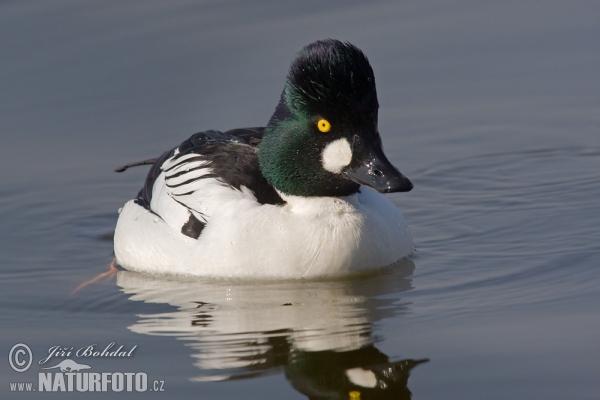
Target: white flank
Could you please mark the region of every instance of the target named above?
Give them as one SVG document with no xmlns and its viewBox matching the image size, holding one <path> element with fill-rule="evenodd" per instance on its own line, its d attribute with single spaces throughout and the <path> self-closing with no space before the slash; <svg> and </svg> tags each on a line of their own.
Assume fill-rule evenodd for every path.
<svg viewBox="0 0 600 400">
<path fill-rule="evenodd" d="M 323 168 L 328 171 L 334 173 L 340 173 L 344 168 L 350 164 L 352 157 L 352 152 L 351 147 L 347 139 L 343 138 L 330 142 L 325 148 L 322 153 L 322 160 Z"/>
</svg>

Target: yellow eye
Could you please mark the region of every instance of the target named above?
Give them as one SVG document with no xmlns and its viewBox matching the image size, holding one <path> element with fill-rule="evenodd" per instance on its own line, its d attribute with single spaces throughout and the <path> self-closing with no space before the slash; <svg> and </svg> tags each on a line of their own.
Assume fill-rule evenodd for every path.
<svg viewBox="0 0 600 400">
<path fill-rule="evenodd" d="M 331 128 L 331 124 L 327 120 L 322 118 L 318 120 L 317 125 L 319 131 L 324 133 L 329 132 Z"/>
</svg>

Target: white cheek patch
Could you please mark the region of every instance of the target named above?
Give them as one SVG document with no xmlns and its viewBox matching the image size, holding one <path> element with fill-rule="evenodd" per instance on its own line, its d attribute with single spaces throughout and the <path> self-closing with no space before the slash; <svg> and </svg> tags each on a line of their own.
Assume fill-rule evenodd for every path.
<svg viewBox="0 0 600 400">
<path fill-rule="evenodd" d="M 373 372 L 369 370 L 367 370 L 360 368 L 352 368 L 354 369 L 349 369 L 345 371 L 345 373 L 349 380 L 354 384 L 363 387 L 370 388 L 374 388 L 377 384 L 377 378 Z"/>
<path fill-rule="evenodd" d="M 328 171 L 336 174 L 341 172 L 343 168 L 349 165 L 352 159 L 352 152 L 350 144 L 347 139 L 343 138 L 332 141 L 326 146 L 322 153 L 322 160 L 323 168 Z"/>
</svg>

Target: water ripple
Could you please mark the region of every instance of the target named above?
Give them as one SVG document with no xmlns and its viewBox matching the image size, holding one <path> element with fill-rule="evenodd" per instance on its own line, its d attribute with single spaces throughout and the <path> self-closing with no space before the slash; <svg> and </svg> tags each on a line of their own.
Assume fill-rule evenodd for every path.
<svg viewBox="0 0 600 400">
<path fill-rule="evenodd" d="M 444 308 L 447 313 L 458 312 L 505 309 L 533 304 L 558 304 L 569 301 L 575 292 L 580 296 L 591 295 L 600 281 L 594 263 L 600 254 L 600 203 L 597 199 L 600 192 L 600 148 L 573 148 L 559 149 L 536 149 L 513 153 L 492 153 L 426 167 L 416 175 L 414 196 L 402 197 L 402 205 L 414 234 L 418 252 L 415 258 L 417 291 L 411 295 L 421 298 L 424 306 Z M 419 285 L 419 276 L 427 277 L 426 283 Z"/>
</svg>

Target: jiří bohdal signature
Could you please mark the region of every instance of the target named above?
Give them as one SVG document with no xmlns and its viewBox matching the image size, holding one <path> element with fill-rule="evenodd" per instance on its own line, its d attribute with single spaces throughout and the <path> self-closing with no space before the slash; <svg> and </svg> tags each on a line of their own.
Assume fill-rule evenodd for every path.
<svg viewBox="0 0 600 400">
<path fill-rule="evenodd" d="M 428 359 L 406 359 L 393 361 L 376 347 L 372 329 L 373 323 L 389 317 L 400 318 L 408 309 L 408 304 L 400 304 L 397 297 L 385 299 L 385 294 L 404 292 L 413 289 L 409 278 L 415 266 L 410 260 L 403 260 L 386 274 L 355 279 L 318 282 L 243 283 L 179 280 L 175 278 L 155 277 L 128 271 L 119 271 L 116 282 L 132 300 L 150 303 L 165 303 L 178 307 L 177 311 L 165 314 L 163 309 L 156 313 L 140 315 L 138 322 L 128 328 L 132 331 L 142 334 L 184 338 L 194 360 L 194 365 L 201 370 L 201 375 L 190 378 L 194 381 L 212 381 L 251 378 L 282 369 L 294 389 L 312 399 L 346 399 L 356 394 L 362 399 L 375 398 L 411 399 L 411 393 L 407 386 L 410 370 Z"/>
<path fill-rule="evenodd" d="M 117 347 L 114 341 L 100 349 L 97 344 L 86 345 L 75 350 L 75 347 L 64 347 L 56 345 L 49 348 L 48 351 L 48 355 L 40 360 L 39 363 L 41 365 L 45 364 L 51 360 L 56 358 L 73 357 L 112 358 L 116 358 L 131 357 L 137 348 L 137 344 L 128 349 L 121 345 Z"/>
</svg>

